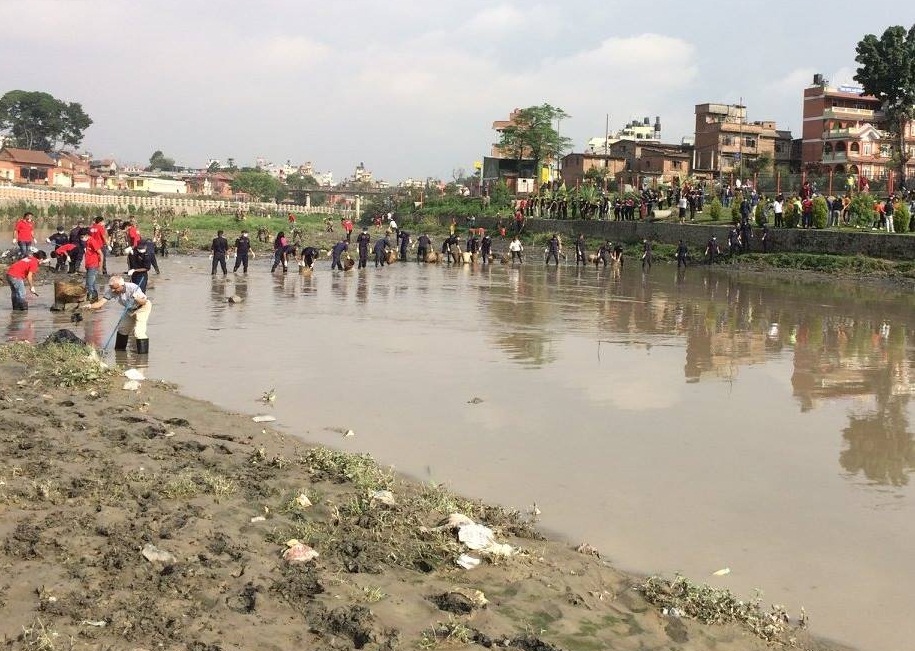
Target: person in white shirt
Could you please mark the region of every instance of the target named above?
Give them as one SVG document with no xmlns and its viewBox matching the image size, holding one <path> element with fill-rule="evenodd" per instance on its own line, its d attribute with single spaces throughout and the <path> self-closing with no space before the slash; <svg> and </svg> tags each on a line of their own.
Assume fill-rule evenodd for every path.
<svg viewBox="0 0 915 651">
<path fill-rule="evenodd" d="M 512 264 L 517 259 L 518 263 L 523 263 L 522 257 L 523 247 L 519 238 L 516 236 L 512 241 L 509 246 L 509 251 L 511 252 Z"/>
<path fill-rule="evenodd" d="M 774 215 L 774 227 L 783 227 L 784 225 L 783 221 L 784 199 L 782 194 L 778 194 L 772 204 Z"/>
</svg>

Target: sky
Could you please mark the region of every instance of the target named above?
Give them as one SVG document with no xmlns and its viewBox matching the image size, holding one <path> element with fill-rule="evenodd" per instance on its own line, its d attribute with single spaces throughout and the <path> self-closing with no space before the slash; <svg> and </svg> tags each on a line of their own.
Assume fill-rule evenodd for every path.
<svg viewBox="0 0 915 651">
<path fill-rule="evenodd" d="M 450 181 L 458 169 L 469 173 L 497 139 L 491 125 L 516 108 L 549 103 L 570 114 L 557 127 L 582 152 L 589 138 L 603 136 L 608 113 L 612 132 L 633 119 L 660 116 L 664 142 L 677 142 L 694 131 L 694 105 L 709 102 L 735 103 L 743 99 L 749 121 L 773 119 L 800 137 L 803 89 L 819 71 L 834 85 L 853 82 L 856 43 L 867 33 L 881 34 L 891 24 L 915 24 L 915 6 L 884 0 L 852 1 L 649 0 L 638 3 L 609 0 L 516 1 L 384 0 L 0 0 L 1 94 L 14 89 L 46 91 L 65 101 L 80 102 L 93 121 L 81 146 L 95 157 L 145 164 L 156 149 L 185 166 L 202 167 L 211 159 L 233 158 L 240 167 L 261 158 L 277 164 L 313 162 L 316 171 L 333 171 L 336 181 L 349 176 L 361 161 L 379 179 L 394 183 L 404 179 L 434 177 Z"/>
</svg>

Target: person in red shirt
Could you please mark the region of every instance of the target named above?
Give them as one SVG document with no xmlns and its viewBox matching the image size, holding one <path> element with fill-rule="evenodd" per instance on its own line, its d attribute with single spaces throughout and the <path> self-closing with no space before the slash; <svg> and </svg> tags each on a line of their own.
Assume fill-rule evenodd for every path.
<svg viewBox="0 0 915 651">
<path fill-rule="evenodd" d="M 71 252 L 78 248 L 77 245 L 68 242 L 55 248 L 52 254 L 57 260 L 55 272 L 61 272 L 66 268 L 71 259 L 70 256 Z"/>
<path fill-rule="evenodd" d="M 39 250 L 33 254 L 29 253 L 23 258 L 10 265 L 7 270 L 7 281 L 11 289 L 12 301 L 12 309 L 18 311 L 28 311 L 28 304 L 26 300 L 25 288 L 26 282 L 32 295 L 38 296 L 34 283 L 34 274 L 38 269 L 41 261 L 47 257 L 44 251 Z"/>
<path fill-rule="evenodd" d="M 19 257 L 23 258 L 27 257 L 34 238 L 34 232 L 33 213 L 27 212 L 19 219 L 15 225 L 15 237 L 19 250 Z"/>
<path fill-rule="evenodd" d="M 89 228 L 90 239 L 94 240 L 101 254 L 102 258 L 101 265 L 102 273 L 107 273 L 107 259 L 106 250 L 108 243 L 108 233 L 104 221 L 104 217 L 100 216 L 95 216 L 93 223 Z"/>
<path fill-rule="evenodd" d="M 86 283 L 87 299 L 90 301 L 96 301 L 98 297 L 96 286 L 96 282 L 101 262 L 101 251 L 95 239 L 91 238 L 88 231 L 81 236 L 84 252 L 84 262 L 86 273 L 85 279 Z"/>
<path fill-rule="evenodd" d="M 139 245 L 141 238 L 134 218 L 131 218 L 126 229 L 126 235 L 128 242 L 128 246 L 131 248 L 135 248 Z"/>
</svg>

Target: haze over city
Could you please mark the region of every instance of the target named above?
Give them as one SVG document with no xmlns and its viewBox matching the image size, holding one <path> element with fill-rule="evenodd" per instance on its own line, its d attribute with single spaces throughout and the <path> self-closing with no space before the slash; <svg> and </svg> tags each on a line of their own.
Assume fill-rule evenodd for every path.
<svg viewBox="0 0 915 651">
<path fill-rule="evenodd" d="M 666 143 L 692 135 L 695 103 L 744 101 L 750 120 L 771 119 L 800 138 L 802 90 L 818 72 L 835 84 L 853 83 L 855 44 L 867 33 L 879 34 L 890 24 L 913 24 L 915 11 L 886 1 L 821 3 L 771 2 L 586 2 L 426 2 L 398 0 L 381 3 L 358 0 L 337 3 L 283 0 L 210 2 L 165 0 L 155 2 L 36 0 L 4 3 L 0 56 L 6 62 L 3 89 L 43 90 L 65 101 L 79 102 L 94 121 L 81 146 L 96 156 L 146 164 L 153 150 L 161 150 L 184 166 L 201 167 L 211 158 L 249 166 L 259 157 L 275 163 L 313 161 L 316 168 L 343 179 L 362 160 L 377 178 L 393 182 L 408 177 L 451 177 L 455 167 L 470 171 L 495 139 L 491 122 L 506 118 L 512 109 L 546 102 L 564 109 L 571 117 L 558 126 L 580 152 L 589 138 L 602 135 L 609 112 L 611 131 L 636 118 L 660 116 Z"/>
</svg>

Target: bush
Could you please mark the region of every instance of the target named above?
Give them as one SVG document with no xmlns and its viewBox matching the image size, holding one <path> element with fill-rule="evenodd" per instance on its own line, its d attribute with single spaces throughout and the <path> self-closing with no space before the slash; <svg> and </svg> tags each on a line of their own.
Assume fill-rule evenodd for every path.
<svg viewBox="0 0 915 651">
<path fill-rule="evenodd" d="M 492 209 L 504 209 L 510 207 L 512 203 L 512 196 L 505 182 L 500 180 L 491 187 L 490 192 L 490 205 Z"/>
<path fill-rule="evenodd" d="M 908 205 L 904 201 L 900 201 L 894 205 L 893 219 L 894 229 L 896 233 L 904 233 L 909 231 L 909 226 L 911 215 Z"/>
<path fill-rule="evenodd" d="M 723 209 L 722 205 L 719 199 L 716 197 L 711 200 L 707 205 L 708 212 L 709 216 L 712 221 L 719 221 L 722 215 Z"/>
<path fill-rule="evenodd" d="M 784 205 L 783 215 L 785 227 L 790 228 L 796 228 L 800 221 L 800 210 L 797 204 L 792 201 L 786 201 Z"/>
<path fill-rule="evenodd" d="M 767 215 L 767 208 L 766 204 L 764 200 L 760 200 L 755 209 L 754 213 L 754 217 L 757 227 L 761 227 L 768 222 Z"/>
<path fill-rule="evenodd" d="M 824 197 L 818 196 L 813 199 L 813 224 L 815 228 L 822 229 L 826 227 L 829 210 L 828 205 Z"/>
<path fill-rule="evenodd" d="M 872 195 L 868 193 L 860 192 L 853 197 L 848 207 L 848 211 L 850 215 L 850 221 L 857 226 L 864 228 L 870 228 L 873 224 L 876 217 L 876 213 L 874 207 L 874 200 Z"/>
</svg>

